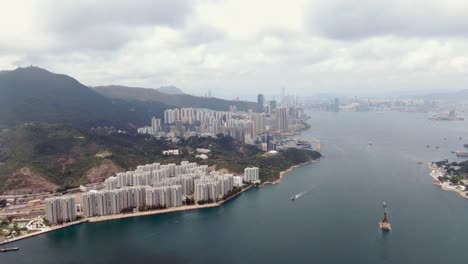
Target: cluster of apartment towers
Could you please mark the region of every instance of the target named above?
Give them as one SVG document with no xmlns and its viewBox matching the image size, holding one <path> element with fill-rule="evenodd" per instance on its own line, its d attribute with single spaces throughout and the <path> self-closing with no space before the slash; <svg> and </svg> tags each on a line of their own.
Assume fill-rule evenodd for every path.
<svg viewBox="0 0 468 264">
<path fill-rule="evenodd" d="M 234 138 L 245 143 L 252 144 L 257 140 L 257 135 L 272 131 L 281 132 L 285 132 L 289 131 L 289 116 L 287 107 L 276 107 L 273 114 L 249 112 L 237 112 L 236 107 L 234 106 L 228 111 L 218 111 L 200 108 L 181 108 L 171 109 L 164 111 L 164 121 L 155 117 L 151 119 L 151 126 L 142 127 L 138 129 L 138 133 L 143 134 L 150 134 L 156 136 L 169 137 L 174 136 L 185 137 L 221 134 L 230 135 Z M 298 119 L 293 119 L 297 122 L 290 122 L 294 124 L 299 123 Z"/>
<path fill-rule="evenodd" d="M 173 164 L 163 165 L 156 163 L 138 166 L 136 170 L 119 173 L 106 179 L 103 190 L 92 190 L 82 194 L 82 208 L 84 216 L 89 217 L 132 212 L 134 208 L 140 210 L 148 210 L 182 206 L 187 198 L 196 203 L 203 203 L 216 202 L 231 194 L 234 189 L 242 187 L 244 183 L 255 183 L 259 181 L 259 169 L 255 167 L 245 168 L 243 177 L 230 174 L 222 174 L 217 171 L 208 172 L 208 166 L 184 161 L 179 165 Z M 46 219 L 53 225 L 76 220 L 75 199 L 71 196 L 61 196 L 46 199 Z"/>
</svg>

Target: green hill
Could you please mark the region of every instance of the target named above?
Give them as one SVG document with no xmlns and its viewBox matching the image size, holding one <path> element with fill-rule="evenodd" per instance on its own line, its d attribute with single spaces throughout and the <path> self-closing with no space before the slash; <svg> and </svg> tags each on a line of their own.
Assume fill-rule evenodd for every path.
<svg viewBox="0 0 468 264">
<path fill-rule="evenodd" d="M 118 100 L 110 100 L 72 78 L 66 75 L 52 73 L 46 70 L 35 67 L 27 67 L 14 70 L 0 72 L 0 128 L 28 122 L 66 123 L 76 127 L 107 126 L 125 127 L 146 124 L 151 116 L 161 114 L 168 106 L 163 103 L 146 104 L 141 102 L 137 102 Z"/>
<path fill-rule="evenodd" d="M 173 147 L 164 141 L 158 141 L 146 136 L 135 136 L 124 134 L 115 134 L 107 136 L 92 135 L 85 133 L 66 125 L 58 124 L 32 123 L 9 129 L 4 129 L 0 134 L 0 189 L 28 189 L 28 182 L 23 182 L 19 179 L 11 179 L 15 177 L 26 177 L 17 174 L 20 170 L 26 168 L 33 172 L 35 178 L 40 178 L 61 187 L 73 186 L 92 181 L 86 176 L 90 169 L 100 166 L 106 160 L 112 162 L 114 168 L 130 169 L 138 165 L 152 162 L 161 155 L 162 149 Z"/>
<path fill-rule="evenodd" d="M 206 138 L 193 137 L 176 143 L 169 142 L 144 135 L 112 134 L 107 136 L 93 135 L 85 133 L 66 125 L 56 124 L 33 123 L 2 130 L 0 134 L 0 192 L 5 191 L 20 190 L 24 192 L 74 187 L 84 183 L 100 181 L 117 171 L 134 169 L 138 165 L 156 162 L 167 163 L 174 162 L 178 163 L 183 160 L 196 161 L 194 149 L 199 148 L 207 148 L 211 150 L 210 158 L 204 161 L 198 160 L 200 164 L 216 165 L 218 169 L 225 168 L 233 172 L 242 173 L 244 168 L 248 166 L 258 166 L 261 170 L 260 177 L 262 181 L 273 180 L 279 178 L 279 173 L 293 165 L 319 158 L 321 153 L 310 151 L 291 149 L 272 156 L 266 156 L 257 148 L 237 141 L 230 137 Z M 179 149 L 181 156 L 162 156 L 162 150 Z"/>
<path fill-rule="evenodd" d="M 231 105 L 237 106 L 238 110 L 246 111 L 250 109 L 256 109 L 256 103 L 243 101 L 239 101 L 225 100 L 212 97 L 200 97 L 184 94 L 169 94 L 153 89 L 112 85 L 110 86 L 103 86 L 93 87 L 94 90 L 106 97 L 116 99 L 163 103 L 179 107 L 207 108 L 209 109 L 221 111 L 227 111 Z"/>
</svg>

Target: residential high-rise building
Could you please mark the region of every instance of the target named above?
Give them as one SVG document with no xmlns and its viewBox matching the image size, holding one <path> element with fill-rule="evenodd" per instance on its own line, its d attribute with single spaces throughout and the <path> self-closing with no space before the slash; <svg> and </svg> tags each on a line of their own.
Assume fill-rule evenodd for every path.
<svg viewBox="0 0 468 264">
<path fill-rule="evenodd" d="M 258 94 L 257 101 L 257 112 L 259 113 L 263 113 L 264 111 L 264 95 L 262 94 Z"/>
<path fill-rule="evenodd" d="M 335 112 L 339 112 L 339 100 L 340 99 L 336 98 L 334 100 L 334 110 Z"/>
<path fill-rule="evenodd" d="M 159 133 L 157 132 L 161 132 L 161 119 L 156 119 L 158 118 L 153 117 L 151 121 L 152 134 L 154 134 L 152 135 Z"/>
<path fill-rule="evenodd" d="M 276 108 L 276 129 L 280 132 L 287 132 L 288 130 L 288 111 L 287 107 L 280 107 Z"/>
<path fill-rule="evenodd" d="M 259 180 L 259 168 L 257 167 L 249 167 L 244 169 L 244 180 L 245 182 L 249 182 L 251 183 Z"/>
<path fill-rule="evenodd" d="M 265 130 L 266 122 L 266 117 L 264 113 L 259 113 L 261 114 L 253 114 L 252 117 L 253 127 L 252 136 L 254 136 L 258 134 L 264 133 L 266 129 Z"/>
<path fill-rule="evenodd" d="M 269 104 L 271 111 L 275 110 L 277 107 L 277 102 L 274 100 L 273 100 L 269 102 Z M 270 114 L 272 114 L 271 112 Z"/>
<path fill-rule="evenodd" d="M 73 196 L 64 196 L 62 197 L 57 197 L 49 198 L 45 200 L 46 210 L 46 217 L 47 221 L 51 224 L 61 224 L 67 222 L 76 221 L 76 215 L 75 200 Z"/>
</svg>

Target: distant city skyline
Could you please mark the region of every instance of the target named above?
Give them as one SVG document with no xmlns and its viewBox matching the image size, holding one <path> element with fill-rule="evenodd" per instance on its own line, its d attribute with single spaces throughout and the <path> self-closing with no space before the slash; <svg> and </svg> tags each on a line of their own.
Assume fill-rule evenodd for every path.
<svg viewBox="0 0 468 264">
<path fill-rule="evenodd" d="M 34 65 L 73 76 L 88 86 L 115 84 L 153 88 L 173 84 L 190 94 L 205 95 L 211 90 L 213 96 L 228 98 L 252 93 L 279 94 L 284 86 L 289 94 L 306 95 L 316 93 L 371 94 L 389 92 L 456 91 L 468 87 L 468 38 L 468 2 L 459 0 L 439 1 L 377 1 L 358 3 L 343 0 L 321 1 L 258 1 L 235 0 L 218 1 L 200 0 L 147 1 L 88 1 L 62 2 L 43 0 L 5 2 L 0 11 L 0 69 L 9 70 L 22 66 Z"/>
</svg>

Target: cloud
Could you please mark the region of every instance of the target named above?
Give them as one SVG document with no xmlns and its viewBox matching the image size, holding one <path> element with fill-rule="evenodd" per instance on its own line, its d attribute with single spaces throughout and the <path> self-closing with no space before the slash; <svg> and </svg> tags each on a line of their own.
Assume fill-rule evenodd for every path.
<svg viewBox="0 0 468 264">
<path fill-rule="evenodd" d="M 162 26 L 170 28 L 180 28 L 184 27 L 187 17 L 191 14 L 194 2 L 190 0 L 134 0 L 130 1 L 118 0 L 102 0 L 98 1 L 84 0 L 77 1 L 27 0 L 22 2 L 18 1 L 3 4 L 0 13 L 1 30 L 0 36 L 2 40 L 0 44 L 0 50 L 24 51 L 29 52 L 84 50 L 107 50 L 119 48 L 132 39 L 141 38 L 146 29 L 156 26 Z"/>
<path fill-rule="evenodd" d="M 364 39 L 369 37 L 389 35 L 408 37 L 447 37 L 451 36 L 462 37 L 468 36 L 468 2 L 461 0 L 430 1 L 424 0 L 395 0 L 391 1 L 379 0 L 360 2 L 344 0 L 331 0 L 327 1 L 315 1 L 309 6 L 306 21 L 310 30 L 329 38 L 344 40 Z"/>
<path fill-rule="evenodd" d="M 307 94 L 311 91 L 361 91 L 417 89 L 454 89 L 468 85 L 468 33 L 467 29 L 468 9 L 466 1 L 410 1 L 396 0 L 392 1 L 284 0 L 195 0 L 83 1 L 19 0 L 5 2 L 0 10 L 0 69 L 8 69 L 31 64 L 47 68 L 52 71 L 71 75 L 87 85 L 121 84 L 130 86 L 157 87 L 163 85 L 176 85 L 193 94 L 205 94 L 210 87 L 218 95 L 232 98 L 239 94 L 258 93 L 275 94 L 284 86 L 292 93 Z"/>
</svg>

